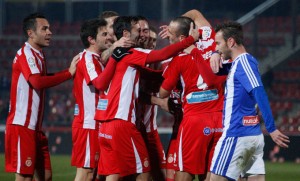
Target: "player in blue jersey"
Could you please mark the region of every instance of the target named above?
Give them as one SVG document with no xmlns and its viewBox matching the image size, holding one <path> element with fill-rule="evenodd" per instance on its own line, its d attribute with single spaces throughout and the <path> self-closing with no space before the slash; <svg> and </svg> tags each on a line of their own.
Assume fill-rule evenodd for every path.
<svg viewBox="0 0 300 181">
<path fill-rule="evenodd" d="M 224 60 L 230 59 L 233 60 L 231 67 L 227 68 L 223 66 L 218 73 L 227 72 L 228 74 L 225 91 L 223 118 L 223 133 L 215 149 L 211 167 L 211 181 L 237 180 L 240 176 L 248 180 L 254 180 L 265 181 L 265 170 L 263 158 L 264 137 L 261 130 L 260 123 L 255 107 L 256 103 L 261 111 L 266 129 L 275 143 L 281 147 L 288 148 L 289 138 L 276 129 L 274 121 L 266 93 L 265 92 L 258 69 L 258 62 L 253 56 L 247 53 L 243 43 L 243 32 L 242 27 L 239 23 L 233 22 L 228 22 L 217 26 L 215 39 L 216 43 L 216 49 Z"/>
</svg>

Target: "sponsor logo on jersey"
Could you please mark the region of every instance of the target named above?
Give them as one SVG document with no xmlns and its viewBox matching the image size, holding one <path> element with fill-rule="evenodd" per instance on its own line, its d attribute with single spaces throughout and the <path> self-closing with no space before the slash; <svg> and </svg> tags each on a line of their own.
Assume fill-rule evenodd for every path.
<svg viewBox="0 0 300 181">
<path fill-rule="evenodd" d="M 36 67 L 36 65 L 35 61 L 33 57 L 29 57 L 27 60 L 29 67 L 32 68 Z"/>
<path fill-rule="evenodd" d="M 89 62 L 87 62 L 86 65 L 87 71 L 89 75 L 91 80 L 92 80 L 98 76 L 96 71 L 94 63 L 91 61 Z"/>
<path fill-rule="evenodd" d="M 211 38 L 212 31 L 210 27 L 206 26 L 201 28 L 202 30 L 202 38 L 203 40 L 207 40 L 207 39 Z"/>
<path fill-rule="evenodd" d="M 187 95 L 186 98 L 188 104 L 199 103 L 206 102 L 210 101 L 217 100 L 219 96 L 218 97 L 218 93 L 217 89 L 212 89 L 214 90 L 209 90 L 196 92 L 192 92 Z"/>
<path fill-rule="evenodd" d="M 100 132 L 98 136 L 101 137 L 108 139 L 112 139 L 112 136 L 107 134 L 101 133 Z"/>
<path fill-rule="evenodd" d="M 149 162 L 147 158 L 145 158 L 144 163 L 144 167 L 149 167 Z"/>
<path fill-rule="evenodd" d="M 78 104 L 75 104 L 74 113 L 74 115 L 79 115 L 79 108 Z"/>
<path fill-rule="evenodd" d="M 173 156 L 173 154 L 169 154 L 168 157 L 168 161 L 167 159 L 168 163 L 172 163 L 174 161 Z"/>
<path fill-rule="evenodd" d="M 212 133 L 219 132 L 223 132 L 223 128 L 212 128 L 211 131 Z"/>
<path fill-rule="evenodd" d="M 98 110 L 106 110 L 107 108 L 108 103 L 108 99 L 99 99 L 97 107 Z"/>
<path fill-rule="evenodd" d="M 259 120 L 258 116 L 244 116 L 243 119 L 243 125 L 246 126 L 253 126 L 259 124 Z"/>
<path fill-rule="evenodd" d="M 211 134 L 211 129 L 209 127 L 205 127 L 203 130 L 204 135 L 208 136 L 209 135 Z"/>
<path fill-rule="evenodd" d="M 29 156 L 25 162 L 25 164 L 27 167 L 31 167 L 32 163 L 31 158 Z"/>
</svg>

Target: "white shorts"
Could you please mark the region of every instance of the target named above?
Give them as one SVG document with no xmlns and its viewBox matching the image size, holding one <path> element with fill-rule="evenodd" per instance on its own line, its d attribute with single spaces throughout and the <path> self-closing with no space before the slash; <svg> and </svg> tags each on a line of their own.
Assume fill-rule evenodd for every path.
<svg viewBox="0 0 300 181">
<path fill-rule="evenodd" d="M 256 136 L 234 137 L 226 137 L 222 136 L 218 142 L 215 150 L 210 169 L 211 173 L 225 177 L 229 179 L 237 180 L 241 175 L 243 177 L 252 175 L 265 174 L 265 168 L 263 158 L 264 138 L 262 134 Z"/>
</svg>

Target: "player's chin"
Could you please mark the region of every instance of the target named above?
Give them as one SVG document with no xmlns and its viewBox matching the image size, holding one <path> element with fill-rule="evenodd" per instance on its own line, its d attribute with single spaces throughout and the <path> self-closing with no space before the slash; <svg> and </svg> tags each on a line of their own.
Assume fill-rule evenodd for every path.
<svg viewBox="0 0 300 181">
<path fill-rule="evenodd" d="M 114 44 L 110 41 L 107 41 L 105 44 L 106 47 L 109 48 Z"/>
<path fill-rule="evenodd" d="M 40 47 L 47 47 L 51 44 L 49 43 L 51 42 L 47 43 L 40 44 Z"/>
<path fill-rule="evenodd" d="M 46 47 L 50 45 L 50 38 L 49 40 L 45 40 L 43 44 L 45 45 L 43 46 L 47 46 Z"/>
</svg>

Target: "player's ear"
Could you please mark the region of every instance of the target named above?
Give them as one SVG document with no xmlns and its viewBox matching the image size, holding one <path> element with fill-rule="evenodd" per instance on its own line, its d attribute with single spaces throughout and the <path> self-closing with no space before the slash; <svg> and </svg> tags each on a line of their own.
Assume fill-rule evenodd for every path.
<svg viewBox="0 0 300 181">
<path fill-rule="evenodd" d="M 235 41 L 234 38 L 230 37 L 227 39 L 227 46 L 231 48 L 235 45 Z"/>
<path fill-rule="evenodd" d="M 90 36 L 88 36 L 88 41 L 90 45 L 94 45 L 95 43 L 95 39 Z"/>
<path fill-rule="evenodd" d="M 180 42 L 181 41 L 187 37 L 183 35 L 180 35 L 179 38 Z"/>
<path fill-rule="evenodd" d="M 123 30 L 123 37 L 128 37 L 129 39 L 130 35 L 130 32 L 127 30 Z"/>
<path fill-rule="evenodd" d="M 32 29 L 28 29 L 27 32 L 28 37 L 30 37 L 30 39 L 33 35 L 33 30 Z"/>
</svg>

